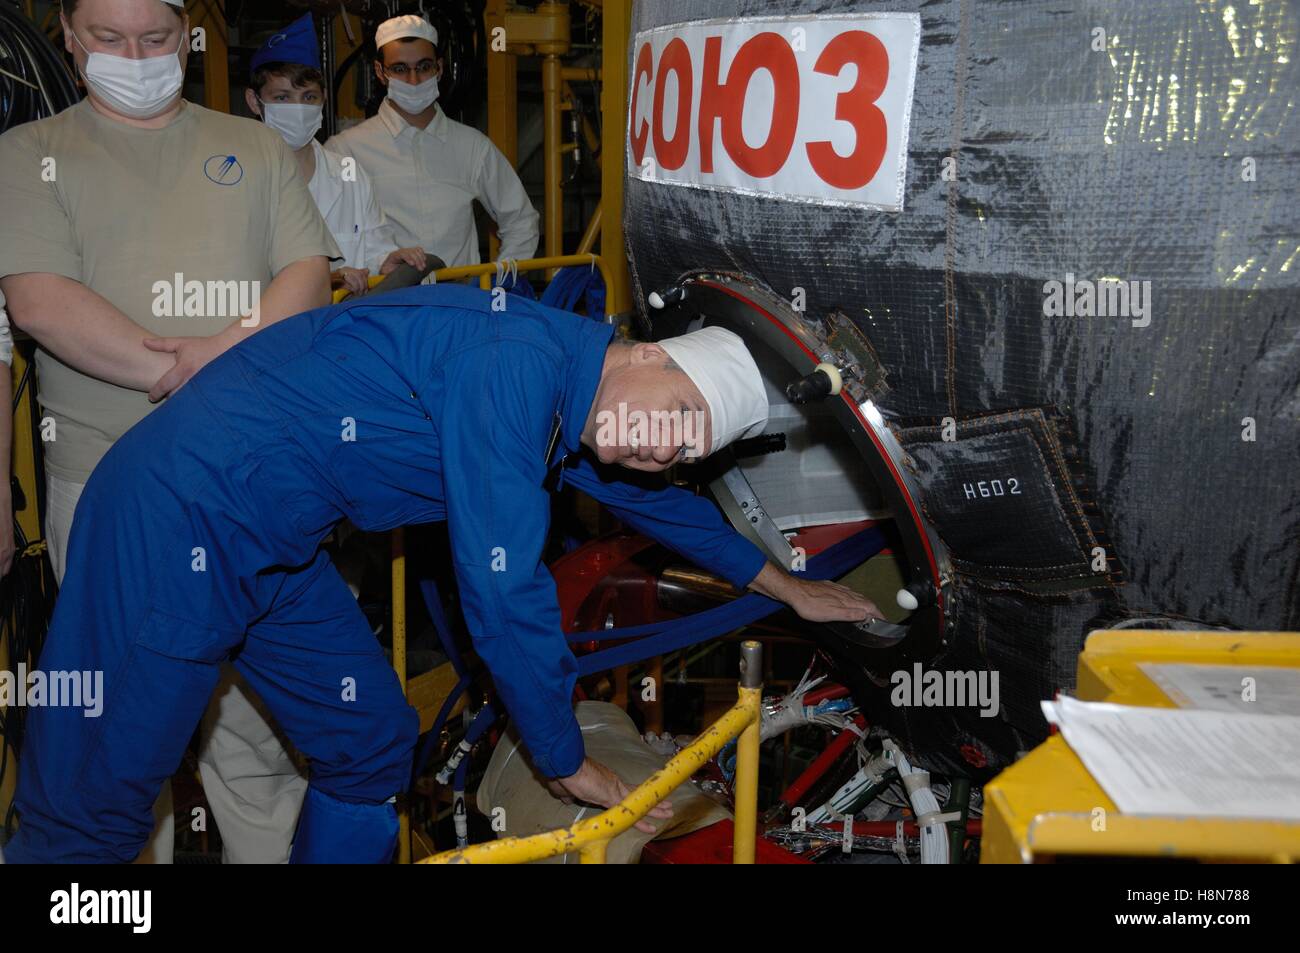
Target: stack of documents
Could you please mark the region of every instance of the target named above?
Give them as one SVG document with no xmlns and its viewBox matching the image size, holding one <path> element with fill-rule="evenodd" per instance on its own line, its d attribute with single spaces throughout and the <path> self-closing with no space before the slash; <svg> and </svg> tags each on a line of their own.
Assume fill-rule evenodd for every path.
<svg viewBox="0 0 1300 953">
<path fill-rule="evenodd" d="M 1219 817 L 1300 821 L 1300 673 L 1293 669 L 1192 665 L 1146 665 L 1143 670 L 1182 708 L 1167 709 L 1084 702 L 1068 697 L 1042 703 L 1045 714 L 1121 812 L 1136 815 Z"/>
</svg>

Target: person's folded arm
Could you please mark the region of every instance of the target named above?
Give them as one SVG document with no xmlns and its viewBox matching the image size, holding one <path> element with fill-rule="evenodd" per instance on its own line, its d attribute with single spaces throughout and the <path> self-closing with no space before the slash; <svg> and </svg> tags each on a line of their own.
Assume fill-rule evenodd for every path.
<svg viewBox="0 0 1300 953">
<path fill-rule="evenodd" d="M 262 329 L 288 317 L 329 305 L 332 299 L 330 288 L 330 259 L 324 256 L 311 256 L 291 263 L 278 273 L 262 294 L 257 308 L 254 313 L 232 323 L 223 333 L 231 335 L 235 344 Z"/>
<path fill-rule="evenodd" d="M 312 256 L 291 263 L 278 273 L 262 294 L 252 313 L 233 322 L 222 331 L 207 337 L 148 337 L 144 343 L 151 351 L 174 358 L 174 365 L 151 386 L 149 397 L 156 402 L 177 390 L 205 365 L 226 350 L 265 327 L 291 316 L 328 305 L 331 299 L 329 259 L 323 256 Z"/>
<path fill-rule="evenodd" d="M 267 148 L 272 151 L 270 205 L 267 213 L 269 230 L 268 266 L 274 280 L 263 291 L 253 314 L 242 316 L 216 335 L 200 338 L 156 338 L 147 345 L 157 351 L 175 355 L 176 367 L 154 385 L 149 397 L 156 401 L 175 391 L 208 362 L 257 331 L 290 316 L 328 305 L 331 300 L 329 261 L 341 255 L 299 171 L 297 161 L 281 137 L 269 130 L 263 130 Z"/>
<path fill-rule="evenodd" d="M 0 281 L 13 325 L 26 332 L 55 357 L 82 373 L 119 386 L 139 391 L 149 391 L 176 363 L 172 355 L 149 350 L 142 343 L 152 335 L 100 295 L 73 279 L 50 273 L 11 274 Z"/>
<path fill-rule="evenodd" d="M 83 374 L 132 390 L 146 391 L 175 364 L 172 355 L 150 352 L 142 343 L 151 333 L 82 281 L 86 271 L 81 258 L 81 245 L 58 177 L 44 174 L 50 150 L 42 135 L 42 123 L 23 125 L 0 137 L 0 270 L 0 283 L 13 324 L 31 335 L 44 349 Z"/>
<path fill-rule="evenodd" d="M 350 185 L 358 191 L 358 205 L 361 209 L 361 220 L 357 223 L 361 238 L 358 248 L 358 259 L 372 274 L 387 276 L 402 262 L 418 269 L 424 269 L 426 262 L 426 255 L 423 249 L 414 247 L 406 248 L 399 247 L 394 226 L 388 219 L 378 202 L 368 175 L 358 166 L 356 181 Z"/>
</svg>

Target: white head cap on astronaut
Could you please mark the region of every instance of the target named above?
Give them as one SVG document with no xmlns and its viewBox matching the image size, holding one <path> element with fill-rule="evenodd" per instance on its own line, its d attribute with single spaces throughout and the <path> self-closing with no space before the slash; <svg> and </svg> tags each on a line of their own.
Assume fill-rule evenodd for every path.
<svg viewBox="0 0 1300 953">
<path fill-rule="evenodd" d="M 654 343 L 616 344 L 610 345 L 583 438 L 602 462 L 645 471 L 661 471 L 684 458 L 693 460 L 718 451 L 738 439 L 760 433 L 768 419 L 768 403 L 763 378 L 742 339 L 733 332 L 716 326 Z"/>
<path fill-rule="evenodd" d="M 721 327 L 708 327 L 700 330 L 658 342 L 670 358 L 691 380 L 701 392 L 710 412 L 712 439 L 705 453 L 714 453 L 738 439 L 759 434 L 768 421 L 769 405 L 762 377 L 747 347 L 737 334 Z"/>
</svg>

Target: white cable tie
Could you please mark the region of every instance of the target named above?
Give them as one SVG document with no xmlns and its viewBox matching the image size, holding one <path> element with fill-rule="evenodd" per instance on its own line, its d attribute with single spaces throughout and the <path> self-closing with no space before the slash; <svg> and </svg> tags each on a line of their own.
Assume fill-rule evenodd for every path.
<svg viewBox="0 0 1300 953">
<path fill-rule="evenodd" d="M 893 848 L 894 852 L 900 859 L 903 864 L 910 864 L 907 854 L 906 845 L 904 834 L 904 822 L 900 820 L 896 824 L 896 831 Z"/>
<path fill-rule="evenodd" d="M 902 775 L 902 780 L 909 796 L 915 794 L 919 790 L 926 790 L 930 788 L 928 771 L 914 770 L 910 773 Z"/>
<path fill-rule="evenodd" d="M 922 814 L 917 817 L 918 826 L 924 827 L 949 823 L 959 821 L 961 818 L 960 812 L 941 813 L 938 811 L 933 811 Z"/>
</svg>

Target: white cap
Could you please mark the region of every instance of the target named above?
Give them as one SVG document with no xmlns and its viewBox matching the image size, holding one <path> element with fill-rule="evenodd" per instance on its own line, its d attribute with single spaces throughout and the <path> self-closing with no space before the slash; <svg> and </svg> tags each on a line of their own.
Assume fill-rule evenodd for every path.
<svg viewBox="0 0 1300 953">
<path fill-rule="evenodd" d="M 758 435 L 768 422 L 769 407 L 765 385 L 755 362 L 740 336 L 722 327 L 707 327 L 700 330 L 657 342 L 700 390 L 709 408 L 712 426 L 712 441 L 708 452 L 713 453 L 739 438 Z"/>
<path fill-rule="evenodd" d="M 414 38 L 427 40 L 436 46 L 438 42 L 437 30 L 425 18 L 415 15 L 404 15 L 392 18 L 381 23 L 376 31 L 375 38 L 376 49 L 380 49 L 389 42 L 405 38 Z"/>
</svg>

